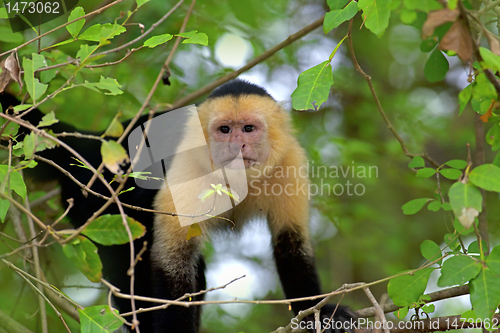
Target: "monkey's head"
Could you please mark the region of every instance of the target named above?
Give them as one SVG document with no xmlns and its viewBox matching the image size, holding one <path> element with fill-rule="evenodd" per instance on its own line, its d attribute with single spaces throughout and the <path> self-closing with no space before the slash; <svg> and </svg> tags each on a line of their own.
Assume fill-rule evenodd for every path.
<svg viewBox="0 0 500 333">
<path fill-rule="evenodd" d="M 217 89 L 198 107 L 198 111 L 201 123 L 212 153 L 212 158 L 215 164 L 231 167 L 232 162 L 236 159 L 241 158 L 246 169 L 261 169 L 267 166 L 273 167 L 279 163 L 287 148 L 291 134 L 289 116 L 282 108 L 263 88 L 241 80 L 236 80 L 223 85 Z"/>
</svg>

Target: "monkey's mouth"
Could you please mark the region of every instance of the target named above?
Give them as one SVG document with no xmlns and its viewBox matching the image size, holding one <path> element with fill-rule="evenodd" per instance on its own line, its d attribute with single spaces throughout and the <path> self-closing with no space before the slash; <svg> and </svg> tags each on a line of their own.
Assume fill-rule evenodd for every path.
<svg viewBox="0 0 500 333">
<path fill-rule="evenodd" d="M 236 158 L 227 159 L 227 160 L 221 162 L 221 165 L 224 166 L 231 164 L 234 161 L 239 161 L 243 160 L 243 162 L 246 168 L 258 162 L 257 161 L 257 160 L 250 158 L 240 158 L 236 157 Z"/>
</svg>

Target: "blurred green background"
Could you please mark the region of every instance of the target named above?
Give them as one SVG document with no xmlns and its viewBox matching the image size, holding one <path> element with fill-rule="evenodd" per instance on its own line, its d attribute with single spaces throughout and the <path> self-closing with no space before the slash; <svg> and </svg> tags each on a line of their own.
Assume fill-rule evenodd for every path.
<svg viewBox="0 0 500 333">
<path fill-rule="evenodd" d="M 318 195 L 312 198 L 311 228 L 315 244 L 317 262 L 324 292 L 331 291 L 346 283 L 374 281 L 420 265 L 424 262 L 419 247 L 423 240 L 430 239 L 443 246 L 443 235 L 454 231 L 450 215 L 425 209 L 415 215 L 404 216 L 400 206 L 413 199 L 432 196 L 437 187 L 435 179 L 419 179 L 407 166 L 409 161 L 381 118 L 364 78 L 355 71 L 345 42 L 332 61 L 334 84 L 330 98 L 318 112 L 291 112 L 300 142 L 307 150 L 311 166 L 376 167 L 377 173 L 369 177 L 312 178 L 314 184 L 362 184 L 364 195 Z M 467 85 L 468 70 L 455 57 L 449 58 L 450 69 L 444 82 L 430 83 L 424 78 L 423 70 L 428 54 L 420 51 L 421 36 L 418 27 L 401 24 L 399 8 L 394 0 L 390 27 L 380 39 L 364 28 L 358 13 L 353 24 L 354 50 L 361 66 L 372 78 L 384 110 L 412 153 L 426 152 L 441 164 L 452 159 L 466 159 L 468 142 L 474 150 L 474 113 L 468 109 L 459 117 L 457 93 Z M 180 44 L 171 66 L 170 86 L 160 85 L 150 105 L 163 107 L 238 68 L 320 17 L 329 9 L 322 0 L 224 1 L 198 0 L 185 31 L 197 30 L 208 35 L 209 46 Z M 129 119 L 139 110 L 173 45 L 172 41 L 156 48 L 140 50 L 117 66 L 82 70 L 75 82 L 97 82 L 100 76 L 116 78 L 125 94 L 110 97 L 81 87 L 62 93 L 40 107 L 44 112 L 55 111 L 57 118 L 83 129 L 104 130 L 118 111 L 123 112 L 122 120 Z M 231 239 L 216 237 L 213 245 L 208 247 L 208 287 L 216 287 L 244 274 L 248 276 L 223 290 L 207 294 L 207 299 L 276 299 L 284 297 L 273 265 L 269 233 L 261 222 Z M 264 87 L 289 110 L 298 75 L 303 71 L 327 59 L 334 47 L 347 33 L 347 23 L 325 35 L 320 27 L 240 76 Z M 203 332 L 266 332 L 287 324 L 293 313 L 284 305 L 209 305 L 203 309 Z M 85 306 L 106 302 L 106 291 L 98 285 L 91 286 L 62 253 L 59 245 L 41 249 L 42 265 L 49 281 Z M 0 265 L 0 309 L 34 331 L 39 331 L 38 306 L 34 294 L 22 279 L 5 266 Z M 130 22 L 143 24 L 146 30 L 177 2 L 152 0 L 135 14 Z M 149 36 L 178 32 L 191 2 L 187 1 Z M 497 195 L 489 193 L 487 200 L 491 244 L 498 243 L 500 214 Z M 135 8 L 135 1 L 125 1 L 93 18 L 82 30 L 93 24 L 113 22 L 123 12 Z M 36 36 L 32 30 L 19 33 L 10 42 L 1 36 L 9 27 L 7 20 L 0 18 L 0 53 Z M 49 222 L 61 213 L 57 198 L 35 211 L 43 220 Z M 127 32 L 113 39 L 109 49 L 125 43 L 142 34 L 138 24 L 126 26 Z M 468 309 L 467 302 L 453 301 L 437 306 L 438 315 L 457 314 Z M 356 310 L 372 305 L 363 293 L 354 292 L 341 301 Z M 81 41 L 59 47 L 58 63 L 76 55 Z M 42 39 L 42 48 L 67 38 L 66 29 L 61 30 Z M 48 307 L 50 332 L 65 332 L 64 328 L 52 310 Z M 64 67 L 50 84 L 49 92 L 54 91 L 66 81 Z M 101 1 L 88 0 L 79 2 L 87 14 L 102 5 Z M 18 245 L 0 234 L 0 254 Z M 67 15 L 41 26 L 42 33 L 67 21 Z M 36 42 L 18 51 L 20 58 L 37 51 Z M 125 50 L 102 58 L 99 62 L 114 62 L 124 56 Z M 386 291 L 386 282 L 371 288 L 377 299 Z M 0 232 L 14 236 L 11 224 L 0 224 Z M 445 194 L 453 181 L 441 178 L 441 187 Z M 43 194 L 45 189 L 38 189 L 30 194 L 31 200 Z M 13 256 L 11 260 L 21 268 L 24 264 L 22 258 Z M 76 333 L 78 324 L 69 317 L 66 321 Z M 428 291 L 436 290 L 435 278 L 431 278 Z M 17 84 L 11 84 L 10 91 L 17 92 Z M 488 150 L 487 162 L 494 157 Z"/>
</svg>

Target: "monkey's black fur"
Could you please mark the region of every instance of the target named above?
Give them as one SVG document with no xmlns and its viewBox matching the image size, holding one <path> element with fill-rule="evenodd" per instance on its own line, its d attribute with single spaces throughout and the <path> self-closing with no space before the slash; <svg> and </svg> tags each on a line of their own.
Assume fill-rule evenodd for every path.
<svg viewBox="0 0 500 333">
<path fill-rule="evenodd" d="M 208 97 L 209 99 L 212 98 L 231 96 L 238 97 L 244 95 L 256 95 L 270 98 L 274 100 L 274 98 L 263 88 L 257 85 L 244 80 L 240 80 L 238 79 L 222 85 L 215 89 Z"/>
<path fill-rule="evenodd" d="M 153 266 L 149 251 L 153 242 L 152 231 L 154 214 L 125 208 L 125 214 L 144 224 L 148 231 L 144 237 L 134 242 L 137 253 L 143 246 L 143 242 L 148 241 L 147 250 L 142 256 L 135 269 L 135 295 L 174 299 L 188 292 L 194 292 L 207 288 L 204 274 L 205 264 L 201 255 L 198 261 L 196 276 L 196 290 L 185 290 L 182 281 L 170 281 L 159 268 Z M 287 298 L 302 297 L 321 294 L 320 285 L 313 257 L 303 254 L 301 236 L 292 231 L 284 231 L 274 241 L 274 255 L 278 272 Z M 28 169 L 26 173 L 30 176 L 43 181 L 57 180 L 61 186 L 61 196 L 63 204 L 67 206 L 67 199 L 74 198 L 74 205 L 68 215 L 72 223 L 77 227 L 82 225 L 106 201 L 91 194 L 84 195 L 80 187 L 58 170 L 40 161 L 38 166 L 33 170 Z M 169 309 L 138 314 L 141 333 L 196 333 L 199 329 L 201 308 L 197 307 L 182 308 L 170 305 Z M 129 245 L 111 246 L 104 246 L 97 244 L 103 263 L 103 276 L 120 289 L 122 293 L 129 293 L 130 280 L 127 271 L 129 267 Z M 83 184 L 87 184 L 93 174 L 89 170 L 69 165 L 76 163 L 71 154 L 64 148 L 58 147 L 53 149 L 41 151 L 37 154 L 53 161 L 68 171 Z M 272 98 L 266 90 L 254 84 L 240 80 L 235 80 L 221 86 L 213 91 L 208 98 L 215 98 L 229 96 L 254 95 Z M 158 190 L 145 189 L 136 186 L 133 179 L 129 178 L 124 188 L 135 186 L 134 190 L 120 194 L 120 201 L 136 206 L 153 209 L 153 201 Z M 88 140 L 72 137 L 60 138 L 77 151 L 96 168 L 101 162 L 100 149 L 101 143 L 96 140 Z M 346 308 L 339 306 L 334 317 L 334 321 L 346 322 L 355 316 Z M 19 104 L 18 99 L 4 92 L 0 97 L 3 110 Z M 78 131 L 74 126 L 60 122 L 49 127 L 56 133 Z M 23 118 L 36 126 L 44 115 L 36 108 Z M 295 313 L 315 305 L 317 301 L 291 303 Z M 121 313 L 131 311 L 130 300 L 114 299 Z M 100 181 L 96 180 L 90 189 L 107 196 L 111 194 Z M 321 319 L 329 318 L 335 309 L 335 305 L 328 305 L 321 310 Z M 117 207 L 113 204 L 103 214 L 119 214 Z M 108 182 L 114 177 L 106 168 L 102 173 Z M 136 302 L 136 308 L 149 307 L 157 304 Z M 142 116 L 137 123 L 137 127 L 147 121 L 147 116 Z M 21 135 L 29 133 L 29 129 L 21 128 Z M 325 332 L 341 332 L 341 330 L 325 330 Z M 204 296 L 198 296 L 193 300 L 202 300 Z M 100 135 L 100 133 L 85 132 L 89 134 Z M 118 184 L 113 182 L 112 187 L 116 188 Z M 310 316 L 306 320 L 310 321 L 314 318 Z M 122 142 L 129 142 L 127 138 Z"/>
</svg>

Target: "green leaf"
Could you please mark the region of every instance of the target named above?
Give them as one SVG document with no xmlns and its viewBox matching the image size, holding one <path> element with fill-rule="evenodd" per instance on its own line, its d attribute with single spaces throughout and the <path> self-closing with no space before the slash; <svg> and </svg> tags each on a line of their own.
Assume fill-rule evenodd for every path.
<svg viewBox="0 0 500 333">
<path fill-rule="evenodd" d="M 101 38 L 102 37 L 106 39 L 111 39 L 127 30 L 124 27 L 118 24 L 107 23 L 102 25 L 100 24 L 96 24 L 90 27 L 85 31 L 77 38 L 80 40 L 85 40 L 89 41 L 100 42 Z"/>
<path fill-rule="evenodd" d="M 325 18 L 324 20 L 323 27 L 325 34 L 337 27 L 344 22 L 349 20 L 357 14 L 358 10 L 357 2 L 351 1 L 345 8 L 331 11 L 325 14 Z"/>
<path fill-rule="evenodd" d="M 0 26 L 0 42 L 13 43 L 18 44 L 23 42 L 24 41 L 24 37 L 23 36 L 20 32 L 14 33 L 6 26 Z"/>
<path fill-rule="evenodd" d="M 491 100 L 497 98 L 496 91 L 493 85 L 487 78 L 483 72 L 478 72 L 475 77 L 475 83 L 476 83 L 473 87 L 473 101 L 475 100 L 481 102 L 485 101 L 491 103 Z"/>
<path fill-rule="evenodd" d="M 122 174 L 123 172 L 120 166 L 125 163 L 129 161 L 129 158 L 125 150 L 122 145 L 115 141 L 111 140 L 109 141 L 104 141 L 101 146 L 101 154 L 105 165 L 112 173 L 117 174 Z"/>
<path fill-rule="evenodd" d="M 456 217 L 460 219 L 463 209 L 472 208 L 481 213 L 482 207 L 482 196 L 480 192 L 476 187 L 469 183 L 465 184 L 459 182 L 455 182 L 450 188 L 448 194 L 450 201 L 452 207 Z"/>
<path fill-rule="evenodd" d="M 56 69 L 53 69 L 49 70 L 45 70 L 40 73 L 40 80 L 41 82 L 46 84 L 53 80 L 52 79 L 57 75 L 57 71 Z"/>
<path fill-rule="evenodd" d="M 13 107 L 14 111 L 17 112 L 21 112 L 28 109 L 34 105 L 30 104 L 23 104 L 21 105 L 17 105 Z"/>
<path fill-rule="evenodd" d="M 11 170 L 9 174 L 9 181 L 10 189 L 14 190 L 18 195 L 22 197 L 23 201 L 26 198 L 27 192 L 26 186 L 24 181 L 21 175 L 18 171 L 16 171 L 11 168 Z M 2 182 L 6 181 L 6 178 L 8 170 L 8 165 L 0 165 L 0 182 Z"/>
<path fill-rule="evenodd" d="M 82 19 L 67 26 L 66 27 L 67 30 L 73 38 L 77 38 L 78 35 L 84 25 L 86 20 Z M 72 21 L 85 15 L 85 11 L 84 11 L 83 7 L 76 7 L 71 13 L 68 18 L 68 22 Z"/>
<path fill-rule="evenodd" d="M 481 263 L 477 261 L 466 255 L 456 255 L 444 261 L 443 265 L 441 269 L 441 274 L 438 280 L 438 286 L 443 287 L 457 285 L 462 285 L 474 278 L 478 275 L 481 269 Z"/>
<path fill-rule="evenodd" d="M 0 19 L 8 19 L 8 14 L 6 8 L 2 7 L 0 9 Z"/>
<path fill-rule="evenodd" d="M 467 162 L 463 160 L 453 159 L 455 160 L 451 160 L 445 163 L 446 165 L 456 169 L 462 170 L 460 169 L 465 169 L 467 165 Z"/>
<path fill-rule="evenodd" d="M 400 19 L 403 24 L 409 25 L 415 21 L 417 20 L 418 16 L 417 17 L 417 12 L 413 10 L 409 10 L 405 8 L 402 8 L 400 12 Z"/>
<path fill-rule="evenodd" d="M 429 277 L 434 268 L 427 268 L 416 271 L 413 275 L 404 275 L 393 278 L 389 281 L 388 288 L 388 293 L 395 305 L 402 306 L 408 306 L 418 301 L 420 296 L 423 295 L 427 285 Z"/>
<path fill-rule="evenodd" d="M 367 28 L 380 38 L 383 34 L 388 26 L 391 12 L 390 11 L 390 1 L 368 0 L 359 0 L 358 5 L 359 10 L 363 10 L 363 17 L 366 28 Z"/>
<path fill-rule="evenodd" d="M 408 202 L 402 206 L 403 213 L 406 215 L 411 215 L 416 213 L 421 210 L 426 203 L 432 200 L 433 199 L 427 198 L 421 198 L 419 199 L 415 199 Z"/>
<path fill-rule="evenodd" d="M 434 242 L 430 240 L 424 240 L 420 246 L 421 253 L 424 258 L 431 262 L 436 260 L 442 256 L 442 253 L 440 247 Z M 442 260 L 442 259 L 436 263 L 441 264 Z"/>
<path fill-rule="evenodd" d="M 206 34 L 204 33 L 199 33 L 196 31 L 189 31 L 191 32 L 186 32 L 175 35 L 181 37 L 186 38 L 188 38 L 181 43 L 185 43 L 200 44 L 206 46 L 208 45 L 208 38 Z"/>
<path fill-rule="evenodd" d="M 448 247 L 454 251 L 455 250 L 456 250 L 459 245 L 458 242 L 458 238 L 456 235 L 452 234 L 445 234 L 444 238 L 443 236 L 444 241 L 448 246 Z"/>
<path fill-rule="evenodd" d="M 56 44 L 51 45 L 51 46 L 49 47 L 54 48 L 64 45 L 77 41 L 78 39 L 74 38 L 76 39 L 69 39 Z"/>
<path fill-rule="evenodd" d="M 119 137 L 123 134 L 124 130 L 122 123 L 119 120 L 122 114 L 121 110 L 113 119 L 111 123 L 106 130 L 103 135 L 103 136 L 114 137 Z"/>
<path fill-rule="evenodd" d="M 93 282 L 99 282 L 102 275 L 102 264 L 99 256 L 97 252 L 97 248 L 90 240 L 83 236 L 80 235 L 70 242 L 63 245 L 63 252 L 88 279 Z"/>
<path fill-rule="evenodd" d="M 496 123 L 489 129 L 486 135 L 486 141 L 489 145 L 494 146 L 500 143 L 500 127 L 498 123 Z M 494 163 L 493 163 L 493 164 L 497 165 Z"/>
<path fill-rule="evenodd" d="M 470 172 L 469 177 L 470 181 L 475 185 L 485 190 L 490 191 L 500 192 L 500 167 L 492 164 L 484 164 L 475 168 Z"/>
<path fill-rule="evenodd" d="M 441 175 L 448 179 L 450 179 L 455 180 L 460 178 L 462 174 L 463 173 L 459 170 L 455 169 L 440 169 L 439 172 Z"/>
<path fill-rule="evenodd" d="M 100 90 L 107 90 L 110 92 L 105 92 L 106 95 L 116 95 L 123 94 L 123 91 L 121 89 L 122 86 L 118 83 L 116 79 L 110 78 L 104 78 L 102 75 L 98 83 L 96 82 L 92 82 L 85 81 L 85 83 L 80 85 L 82 86 L 100 93 Z"/>
<path fill-rule="evenodd" d="M 425 167 L 425 162 L 423 158 L 419 156 L 414 156 L 408 166 L 410 168 L 414 168 Z"/>
<path fill-rule="evenodd" d="M 487 267 L 491 269 L 494 273 L 499 274 L 500 274 L 500 245 L 496 245 L 492 250 L 488 257 L 487 256 L 486 263 Z"/>
<path fill-rule="evenodd" d="M 6 126 L 1 136 L 10 137 L 12 138 L 16 136 L 20 127 L 17 123 L 11 122 L 9 120 L 9 122 Z M 0 118 L 0 126 L 1 126 L 5 125 L 8 121 L 8 120 L 4 118 Z M 1 109 L 0 111 L 1 113 Z"/>
<path fill-rule="evenodd" d="M 483 60 L 483 66 L 494 71 L 500 71 L 500 57 L 489 50 L 483 47 L 480 47 L 480 53 Z"/>
<path fill-rule="evenodd" d="M 37 126 L 38 127 L 42 127 L 49 126 L 58 122 L 60 121 L 54 117 L 56 116 L 52 110 L 51 112 L 42 117 L 41 121 L 40 122 Z"/>
<path fill-rule="evenodd" d="M 0 221 L 5 223 L 6 215 L 10 206 L 10 201 L 6 199 L 0 199 Z"/>
<path fill-rule="evenodd" d="M 473 320 L 475 322 L 476 318 L 477 320 L 478 318 L 474 310 L 472 309 L 462 313 L 462 314 L 460 318 L 461 321 Z"/>
<path fill-rule="evenodd" d="M 327 0 L 327 3 L 330 9 L 330 10 L 334 11 L 333 10 L 341 9 L 347 5 L 349 1 L 350 0 Z"/>
<path fill-rule="evenodd" d="M 470 244 L 469 245 L 467 250 L 468 254 L 475 254 L 480 255 L 481 253 L 481 249 L 480 249 L 478 241 L 475 241 Z M 483 239 L 481 242 L 483 254 L 485 250 L 486 248 L 487 250 L 487 245 L 485 241 Z"/>
<path fill-rule="evenodd" d="M 448 8 L 452 10 L 453 10 L 457 7 L 458 1 L 459 0 L 449 0 L 448 3 Z"/>
<path fill-rule="evenodd" d="M 37 138 L 36 134 L 32 132 L 28 135 L 26 135 L 23 141 L 23 148 L 26 160 L 27 159 L 31 159 L 35 151 L 35 146 Z"/>
<path fill-rule="evenodd" d="M 87 307 L 84 310 L 78 309 L 80 321 L 80 327 L 81 333 L 112 333 L 119 329 L 125 321 L 124 319 L 118 316 L 119 312 L 117 310 L 110 310 L 110 307 L 107 305 L 99 305 L 95 306 Z M 110 311 L 112 311 L 117 315 L 115 315 Z"/>
<path fill-rule="evenodd" d="M 432 176 L 436 173 L 436 170 L 432 168 L 424 168 L 417 170 L 417 171 L 416 177 L 423 178 L 428 178 Z"/>
<path fill-rule="evenodd" d="M 443 208 L 443 210 L 447 211 L 451 211 L 452 209 L 452 208 L 449 202 L 444 202 L 446 203 L 443 203 L 441 207 Z"/>
<path fill-rule="evenodd" d="M 136 0 L 137 6 L 137 8 L 141 7 L 141 6 L 150 1 L 151 0 Z"/>
<path fill-rule="evenodd" d="M 394 316 L 399 319 L 401 320 L 406 317 L 407 313 L 408 315 L 409 307 L 407 306 L 405 306 L 393 312 Z"/>
<path fill-rule="evenodd" d="M 79 46 L 81 47 L 77 53 L 76 57 L 80 59 L 80 63 L 82 64 L 86 62 L 88 59 L 88 58 L 98 47 L 97 45 L 93 46 L 89 46 L 88 44 L 83 44 Z"/>
<path fill-rule="evenodd" d="M 108 245 L 125 244 L 129 242 L 128 234 L 123 224 L 121 215 L 111 215 L 107 214 L 99 217 L 90 224 L 82 233 L 93 241 L 103 245 Z M 141 237 L 145 234 L 146 229 L 142 224 L 127 216 L 127 221 L 134 240 Z"/>
<path fill-rule="evenodd" d="M 292 98 L 292 105 L 295 110 L 306 110 L 313 109 L 317 111 L 320 107 L 329 97 L 330 89 L 333 84 L 333 80 L 332 69 L 330 64 L 330 60 L 327 60 L 301 73 L 298 78 L 297 88 L 293 92 L 291 96 Z"/>
<path fill-rule="evenodd" d="M 442 81 L 445 77 L 449 69 L 449 63 L 440 50 L 436 48 L 430 55 L 425 65 L 424 70 L 424 74 L 428 81 L 435 82 Z"/>
<path fill-rule="evenodd" d="M 428 314 L 433 313 L 435 310 L 435 305 L 433 304 L 429 304 L 424 306 L 420 309 L 424 312 Z"/>
<path fill-rule="evenodd" d="M 24 78 L 26 85 L 26 87 L 34 103 L 47 91 L 48 85 L 40 82 L 35 76 L 35 71 L 41 68 L 46 66 L 45 59 L 43 56 L 35 53 L 32 54 L 33 59 L 23 58 Z"/>
<path fill-rule="evenodd" d="M 500 167 L 500 152 L 498 153 L 497 153 L 492 163 L 492 164 Z"/>
<path fill-rule="evenodd" d="M 165 43 L 169 41 L 173 38 L 173 35 L 169 34 L 164 34 L 162 35 L 154 36 L 146 40 L 143 45 L 150 48 L 153 48 L 157 46 Z"/>
<path fill-rule="evenodd" d="M 491 319 L 496 309 L 500 304 L 500 277 L 488 268 L 483 268 L 477 277 L 472 280 L 469 285 L 471 303 L 478 317 L 484 319 L 482 320 Z"/>
<path fill-rule="evenodd" d="M 433 38 L 428 38 L 430 39 L 423 40 L 420 45 L 420 50 L 425 53 L 430 52 L 435 48 L 439 41 Z"/>
<path fill-rule="evenodd" d="M 441 203 L 438 201 L 434 201 L 432 202 L 428 205 L 428 209 L 431 211 L 438 212 L 441 207 Z"/>
</svg>

